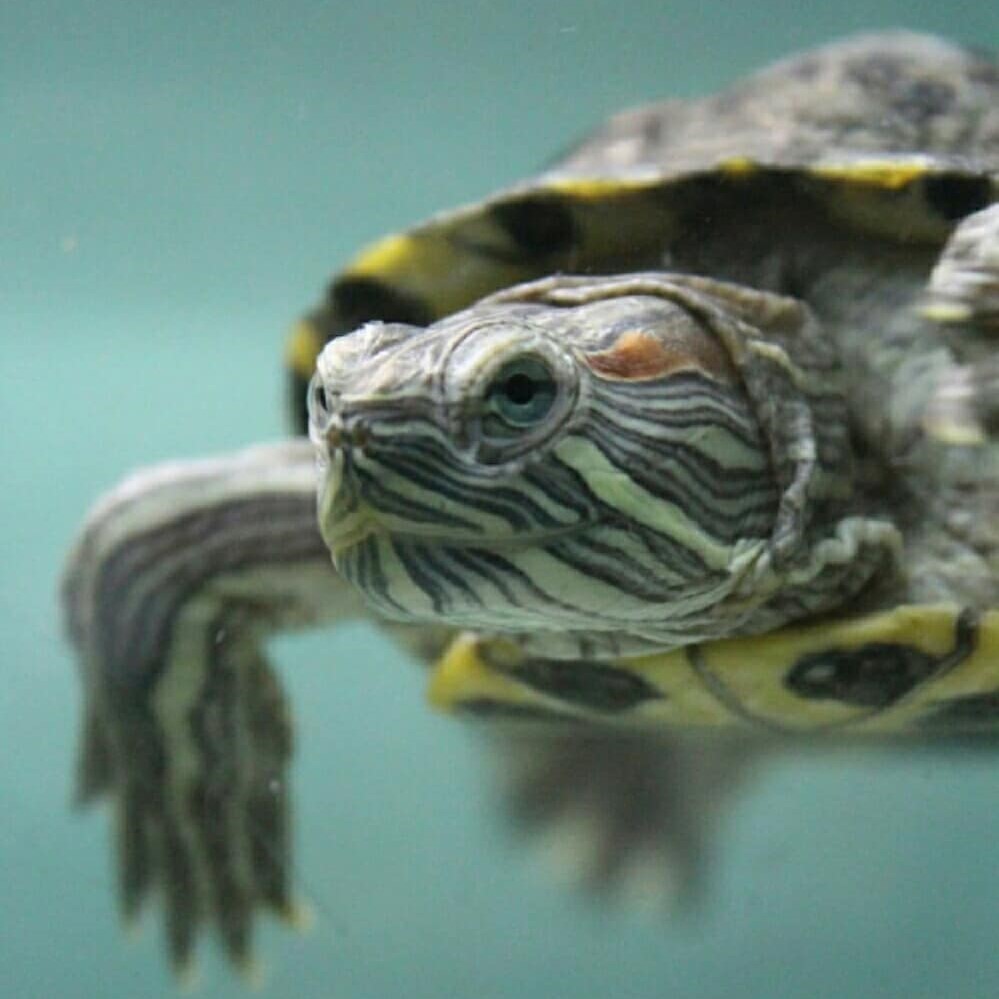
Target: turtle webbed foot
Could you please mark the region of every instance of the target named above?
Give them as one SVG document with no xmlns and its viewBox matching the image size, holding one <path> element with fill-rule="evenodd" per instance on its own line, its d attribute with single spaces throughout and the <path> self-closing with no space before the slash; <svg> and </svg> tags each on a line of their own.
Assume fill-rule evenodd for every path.
<svg viewBox="0 0 999 999">
<path fill-rule="evenodd" d="M 506 801 L 511 816 L 526 831 L 541 836 L 558 868 L 596 894 L 673 910 L 695 899 L 702 887 L 715 814 L 752 758 L 745 743 L 588 730 L 573 734 L 541 734 L 511 744 Z"/>
<path fill-rule="evenodd" d="M 242 649 L 226 670 L 224 654 L 217 662 L 212 691 L 205 691 L 194 709 L 173 716 L 169 706 L 137 690 L 88 690 L 78 764 L 77 799 L 82 805 L 103 797 L 109 801 L 114 816 L 119 906 L 125 926 L 134 926 L 149 895 L 159 895 L 163 909 L 166 942 L 173 967 L 180 981 L 192 980 L 197 939 L 202 928 L 214 927 L 231 962 L 251 981 L 260 976 L 251 950 L 254 916 L 266 909 L 294 924 L 302 921 L 289 889 L 290 861 L 289 808 L 286 772 L 291 751 L 291 735 L 283 698 L 273 674 L 261 658 L 248 662 Z"/>
</svg>

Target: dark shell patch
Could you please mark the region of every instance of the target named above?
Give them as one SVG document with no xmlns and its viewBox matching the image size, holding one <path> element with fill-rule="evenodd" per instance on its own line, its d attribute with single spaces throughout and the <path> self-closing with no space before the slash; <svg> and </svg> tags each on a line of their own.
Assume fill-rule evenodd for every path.
<svg viewBox="0 0 999 999">
<path fill-rule="evenodd" d="M 924 187 L 926 199 L 935 212 L 948 221 L 957 221 L 985 207 L 990 203 L 992 195 L 990 182 L 987 177 L 945 173 L 937 175 L 930 175 L 925 178 Z"/>
<path fill-rule="evenodd" d="M 912 645 L 873 642 L 854 648 L 834 648 L 806 655 L 798 660 L 785 677 L 785 685 L 797 695 L 810 700 L 835 700 L 841 703 L 878 710 L 889 707 L 922 682 L 946 672 L 967 658 L 977 645 L 978 623 L 976 613 L 966 608 L 954 622 L 954 646 L 946 655 L 936 657 Z"/>
<path fill-rule="evenodd" d="M 346 276 L 334 282 L 329 293 L 329 321 L 323 325 L 321 332 L 325 340 L 351 331 L 367 321 L 378 320 L 424 326 L 432 322 L 434 318 L 431 308 L 417 297 L 394 288 L 382 281 L 374 278 L 361 276 Z"/>
<path fill-rule="evenodd" d="M 892 704 L 937 670 L 938 660 L 916 648 L 900 644 L 871 643 L 852 649 L 835 648 L 807 655 L 797 661 L 785 678 L 785 685 L 797 695 L 810 700 L 833 700 L 857 707 L 884 708 Z"/>
<path fill-rule="evenodd" d="M 541 195 L 500 202 L 491 207 L 491 213 L 496 223 L 508 236 L 525 260 L 529 261 L 568 251 L 577 244 L 577 230 L 572 214 L 562 201 L 549 195 Z"/>
<path fill-rule="evenodd" d="M 589 662 L 530 659 L 504 670 L 508 675 L 537 691 L 557 698 L 569 704 L 605 713 L 616 713 L 630 709 L 645 701 L 662 698 L 662 694 L 641 677 L 615 666 Z"/>
</svg>

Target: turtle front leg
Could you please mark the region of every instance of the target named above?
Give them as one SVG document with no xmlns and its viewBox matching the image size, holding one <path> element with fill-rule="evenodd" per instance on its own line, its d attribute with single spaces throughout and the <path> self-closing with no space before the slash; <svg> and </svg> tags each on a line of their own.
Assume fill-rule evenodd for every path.
<svg viewBox="0 0 999 999">
<path fill-rule="evenodd" d="M 232 961 L 252 975 L 251 933 L 254 914 L 266 908 L 294 921 L 301 915 L 290 895 L 289 805 L 286 773 L 292 748 L 292 725 L 280 686 L 261 650 L 265 637 L 276 630 L 363 616 L 358 598 L 336 575 L 316 527 L 313 455 L 306 441 L 262 446 L 211 460 L 164 464 L 129 477 L 95 506 L 69 559 L 62 592 L 67 625 L 82 667 L 85 698 L 78 780 L 78 800 L 109 799 L 116 815 L 120 904 L 126 921 L 135 916 L 147 895 L 159 891 L 164 901 L 168 946 L 177 974 L 189 975 L 199 926 L 214 924 Z"/>
<path fill-rule="evenodd" d="M 963 444 L 981 444 L 999 433 L 999 358 L 996 354 L 996 337 L 999 333 L 999 206 L 998 202 L 965 218 L 953 233 L 930 277 L 923 312 L 929 318 L 946 326 L 952 326 L 961 337 L 955 352 L 964 362 L 953 369 L 938 387 L 927 414 L 926 427 L 932 435 L 948 443 Z"/>
<path fill-rule="evenodd" d="M 954 230 L 929 280 L 926 315 L 940 322 L 974 322 L 995 327 L 999 325 L 999 202 L 967 216 Z"/>
</svg>

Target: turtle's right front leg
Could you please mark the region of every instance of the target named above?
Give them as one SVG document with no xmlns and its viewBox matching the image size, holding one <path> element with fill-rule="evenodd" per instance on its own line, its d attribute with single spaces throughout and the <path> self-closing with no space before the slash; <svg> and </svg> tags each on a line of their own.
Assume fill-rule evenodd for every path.
<svg viewBox="0 0 999 999">
<path fill-rule="evenodd" d="M 931 275 L 927 291 L 928 298 L 926 311 L 930 318 L 943 322 L 976 323 L 986 326 L 999 326 L 999 202 L 966 216 L 954 230 Z"/>
<path fill-rule="evenodd" d="M 116 811 L 120 903 L 126 920 L 135 916 L 148 893 L 159 890 L 164 900 L 168 944 L 176 971 L 187 974 L 199 926 L 214 923 L 232 960 L 249 973 L 253 913 L 264 907 L 293 920 L 297 914 L 288 886 L 290 840 L 286 773 L 292 745 L 292 724 L 277 680 L 262 653 L 264 638 L 275 630 L 364 616 L 358 597 L 336 574 L 316 526 L 313 453 L 305 440 L 262 446 L 214 459 L 161 465 L 129 477 L 95 506 L 69 559 L 63 586 L 64 611 L 82 668 L 85 696 L 78 790 L 81 802 L 106 795 Z"/>
<path fill-rule="evenodd" d="M 937 519 L 946 529 L 935 536 L 928 531 L 929 553 L 922 563 L 942 575 L 950 574 L 943 592 L 970 592 L 970 603 L 991 607 L 999 595 L 999 202 L 965 217 L 953 232 L 930 276 L 922 311 L 925 317 L 938 323 L 940 342 L 952 359 L 939 375 L 922 417 L 922 428 L 935 445 L 929 472 L 938 489 Z M 913 576 L 924 575 L 915 559 Z"/>
<path fill-rule="evenodd" d="M 953 329 L 958 355 L 963 363 L 955 367 L 939 387 L 928 414 L 927 426 L 931 433 L 943 440 L 959 444 L 981 444 L 999 435 L 999 353 L 996 348 L 999 331 L 999 202 L 965 217 L 953 232 L 930 277 L 923 311 L 927 317 Z"/>
</svg>

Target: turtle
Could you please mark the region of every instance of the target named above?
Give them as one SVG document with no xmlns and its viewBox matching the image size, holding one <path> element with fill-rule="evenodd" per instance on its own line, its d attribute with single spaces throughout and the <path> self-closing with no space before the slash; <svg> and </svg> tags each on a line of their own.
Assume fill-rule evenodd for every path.
<svg viewBox="0 0 999 999">
<path fill-rule="evenodd" d="M 69 557 L 61 593 L 86 692 L 77 784 L 81 801 L 107 796 L 116 803 L 120 907 L 131 918 L 154 887 L 163 895 L 169 955 L 182 973 L 202 925 L 214 924 L 236 965 L 250 968 L 252 920 L 261 909 L 301 918 L 288 884 L 290 808 L 284 778 L 291 750 L 292 719 L 262 646 L 278 630 L 370 617 L 431 666 L 430 699 L 439 708 L 483 720 L 514 766 L 513 811 L 530 822 L 585 811 L 595 836 L 588 876 L 595 885 L 615 881 L 635 857 L 667 859 L 677 886 L 701 866 L 707 822 L 725 788 L 762 752 L 811 739 L 995 734 L 999 722 L 999 69 L 994 58 L 935 37 L 897 30 L 852 36 L 784 59 L 707 98 L 665 101 L 617 114 L 533 178 L 376 242 L 339 271 L 321 304 L 292 328 L 286 353 L 295 436 L 219 457 L 161 464 L 130 475 L 91 509 Z"/>
</svg>

